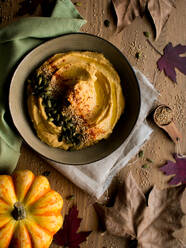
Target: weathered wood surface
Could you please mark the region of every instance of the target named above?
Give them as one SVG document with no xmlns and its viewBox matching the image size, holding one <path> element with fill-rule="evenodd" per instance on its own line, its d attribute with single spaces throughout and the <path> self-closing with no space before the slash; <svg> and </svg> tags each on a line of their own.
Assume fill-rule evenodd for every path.
<svg viewBox="0 0 186 248">
<path fill-rule="evenodd" d="M 174 84 L 162 73 L 157 72 L 156 62 L 159 56 L 147 42 L 143 34 L 144 31 L 148 31 L 152 37 L 155 31 L 147 18 L 148 17 L 138 18 L 129 26 L 125 30 L 118 34 L 115 31 L 115 14 L 112 9 L 110 0 L 80 0 L 81 6 L 77 7 L 82 16 L 87 20 L 87 24 L 83 26 L 82 31 L 98 35 L 110 41 L 124 53 L 133 66 L 141 70 L 149 79 L 153 83 L 160 94 L 158 103 L 167 104 L 174 110 L 175 116 L 175 121 L 182 135 L 183 139 L 181 146 L 182 152 L 186 154 L 186 137 L 184 141 L 186 130 L 186 76 L 177 71 L 178 84 Z M 96 214 L 92 205 L 93 199 L 80 189 L 73 184 L 49 165 L 25 144 L 22 144 L 21 155 L 16 169 L 31 169 L 35 174 L 39 174 L 45 171 L 50 171 L 49 180 L 53 189 L 61 193 L 64 198 L 74 193 L 75 197 L 73 201 L 64 200 L 64 206 L 63 213 L 67 212 L 67 210 L 73 203 L 77 204 L 79 211 L 79 216 L 83 218 L 80 228 L 80 230 L 93 230 L 92 234 L 89 236 L 88 241 L 82 244 L 81 247 L 98 248 L 104 247 L 111 248 L 129 247 L 124 240 L 107 235 L 103 236 L 98 233 L 98 223 Z M 140 186 L 144 191 L 154 184 L 160 187 L 165 187 L 167 178 L 157 168 L 164 163 L 168 159 L 172 159 L 171 153 L 175 151 L 174 144 L 162 130 L 150 122 L 151 127 L 155 130 L 150 139 L 143 148 L 144 154 L 143 158 L 133 159 L 117 176 L 110 190 L 114 190 L 118 180 L 123 180 L 129 170 L 131 170 Z M 179 43 L 186 45 L 186 34 L 185 30 L 186 18 L 186 1 L 178 0 L 176 6 L 173 10 L 167 23 L 159 38 L 156 42 L 150 37 L 154 45 L 161 52 L 167 43 L 171 41 L 175 45 Z M 37 1 L 32 0 L 28 1 L 12 0 L 0 0 L 0 16 L 1 26 L 5 25 L 23 16 L 40 15 L 42 9 L 40 3 L 44 2 L 44 13 L 49 13 L 52 5 L 52 1 Z M 145 162 L 145 158 L 149 158 L 154 162 L 146 169 L 140 168 Z M 27 2 L 27 6 L 20 11 L 20 2 Z M 104 22 L 107 18 L 110 22 L 110 27 L 105 27 Z M 140 51 L 142 55 L 137 60 L 135 54 Z M 52 248 L 58 247 L 52 244 Z M 36 7 L 30 8 L 35 5 Z"/>
</svg>

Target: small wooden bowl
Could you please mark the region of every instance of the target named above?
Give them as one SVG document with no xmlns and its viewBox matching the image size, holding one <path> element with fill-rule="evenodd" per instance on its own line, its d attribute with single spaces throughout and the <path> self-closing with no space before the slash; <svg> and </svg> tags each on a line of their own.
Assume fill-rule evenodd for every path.
<svg viewBox="0 0 186 248">
<path fill-rule="evenodd" d="M 175 144 L 179 141 L 181 140 L 181 135 L 176 126 L 173 120 L 173 114 L 171 119 L 167 121 L 168 122 L 164 124 L 160 124 L 158 121 L 158 117 L 157 119 L 158 112 L 163 110 L 164 109 L 169 109 L 167 110 L 171 111 L 173 110 L 169 107 L 165 105 L 159 105 L 155 110 L 153 116 L 154 121 L 158 126 L 166 131 L 169 135 Z"/>
</svg>

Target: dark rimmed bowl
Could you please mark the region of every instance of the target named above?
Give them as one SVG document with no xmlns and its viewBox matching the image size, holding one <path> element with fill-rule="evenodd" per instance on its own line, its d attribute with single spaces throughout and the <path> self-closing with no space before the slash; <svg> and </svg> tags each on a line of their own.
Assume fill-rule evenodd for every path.
<svg viewBox="0 0 186 248">
<path fill-rule="evenodd" d="M 46 42 L 32 50 L 22 61 L 17 68 L 12 78 L 10 87 L 9 102 L 10 112 L 14 123 L 18 131 L 27 144 L 44 157 L 53 161 L 69 165 L 82 165 L 97 161 L 104 158 L 120 147 L 130 134 L 134 128 L 138 118 L 140 110 L 140 90 L 137 78 L 131 66 L 123 54 L 113 45 L 109 42 L 101 38 L 91 34 L 83 33 L 72 33 L 70 34 L 66 34 Z M 90 147 L 77 151 L 67 151 L 57 148 L 53 148 L 40 141 L 40 140 L 36 135 L 27 112 L 25 88 L 25 82 L 29 74 L 45 60 L 56 53 L 66 52 L 69 51 L 93 51 L 101 53 L 111 62 L 118 73 L 120 77 L 123 91 L 126 103 L 124 112 L 120 118 L 109 138 L 98 143 Z"/>
</svg>

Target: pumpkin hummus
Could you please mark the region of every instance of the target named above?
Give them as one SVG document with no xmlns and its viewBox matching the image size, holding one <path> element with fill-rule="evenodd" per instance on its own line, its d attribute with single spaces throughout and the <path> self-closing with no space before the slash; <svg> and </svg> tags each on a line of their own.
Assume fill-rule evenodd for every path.
<svg viewBox="0 0 186 248">
<path fill-rule="evenodd" d="M 110 63 L 102 54 L 93 52 L 77 52 L 72 52 L 56 54 L 41 65 L 28 79 L 28 110 L 35 129 L 39 138 L 50 146 L 61 148 L 65 150 L 72 148 L 77 150 L 94 144 L 100 140 L 108 138 L 121 115 L 124 109 L 124 98 L 118 74 Z"/>
</svg>

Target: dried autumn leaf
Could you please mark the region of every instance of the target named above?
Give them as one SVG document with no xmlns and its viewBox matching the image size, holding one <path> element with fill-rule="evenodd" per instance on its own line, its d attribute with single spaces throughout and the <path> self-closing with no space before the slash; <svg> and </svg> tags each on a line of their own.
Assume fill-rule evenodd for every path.
<svg viewBox="0 0 186 248">
<path fill-rule="evenodd" d="M 175 7 L 175 4 L 176 0 L 149 0 L 148 3 L 148 9 L 151 16 L 153 20 L 156 30 L 156 38 L 157 40 L 159 36 L 161 32 L 161 31 L 168 19 L 173 7 Z"/>
<path fill-rule="evenodd" d="M 186 46 L 179 44 L 173 48 L 172 43 L 168 43 L 164 49 L 164 55 L 162 55 L 160 59 L 157 62 L 158 67 L 160 71 L 164 70 L 165 74 L 173 81 L 176 82 L 176 73 L 175 68 L 176 68 L 185 75 L 186 75 L 186 57 L 182 57 L 178 55 L 186 53 Z"/>
<path fill-rule="evenodd" d="M 113 207 L 104 207 L 100 205 L 96 205 L 103 211 L 104 220 L 107 231 L 112 234 L 122 237 L 127 237 L 129 236 L 133 239 L 138 239 L 138 248 L 178 248 L 182 247 L 180 242 L 172 235 L 174 231 L 181 227 L 181 219 L 183 215 L 180 204 L 180 199 L 185 187 L 181 186 L 175 188 L 171 188 L 163 190 L 158 190 L 155 186 L 149 194 L 148 203 L 148 207 L 146 204 L 146 198 L 138 186 L 131 174 L 130 173 L 124 184 L 118 193 Z"/>
<path fill-rule="evenodd" d="M 78 211 L 76 206 L 72 206 L 74 207 L 70 208 L 68 215 L 66 215 L 64 220 L 63 227 L 63 228 L 58 231 L 54 236 L 54 242 L 58 245 L 71 248 L 80 248 L 80 246 L 79 246 L 82 242 L 86 241 L 86 239 L 91 232 L 92 231 L 85 232 L 81 232 L 77 233 L 77 231 L 80 225 L 82 219 L 80 218 L 78 218 Z"/>
<path fill-rule="evenodd" d="M 117 23 L 118 31 L 120 31 L 131 23 L 135 18 L 139 16 L 143 16 L 147 2 L 147 0 L 112 0 L 115 10 L 117 17 Z"/>
<path fill-rule="evenodd" d="M 186 184 L 186 158 L 181 158 L 176 154 L 173 155 L 176 161 L 175 163 L 172 161 L 167 161 L 167 163 L 159 169 L 168 175 L 176 175 L 170 180 L 169 184 L 174 185 L 180 183 Z"/>
<path fill-rule="evenodd" d="M 146 9 L 148 9 L 154 23 L 156 30 L 156 38 L 157 40 L 159 36 L 163 27 L 168 19 L 170 13 L 175 4 L 176 0 L 112 0 L 116 13 L 118 21 L 117 23 L 118 29 L 118 31 L 120 31 L 131 23 L 136 17 L 141 16 L 141 18 L 144 14 Z"/>
</svg>

